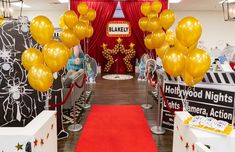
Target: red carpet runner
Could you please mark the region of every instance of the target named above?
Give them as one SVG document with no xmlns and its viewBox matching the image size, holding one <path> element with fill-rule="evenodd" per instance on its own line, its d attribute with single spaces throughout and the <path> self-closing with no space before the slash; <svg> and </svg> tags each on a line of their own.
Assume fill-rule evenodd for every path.
<svg viewBox="0 0 235 152">
<path fill-rule="evenodd" d="M 154 142 L 143 112 L 140 106 L 100 106 L 96 105 L 92 107 L 83 130 L 79 140 L 77 144 L 75 152 L 157 152 L 156 146 Z"/>
</svg>

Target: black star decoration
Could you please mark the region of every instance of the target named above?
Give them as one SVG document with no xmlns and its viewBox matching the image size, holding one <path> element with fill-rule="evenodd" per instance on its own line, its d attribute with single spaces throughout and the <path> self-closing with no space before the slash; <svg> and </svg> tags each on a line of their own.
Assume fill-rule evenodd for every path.
<svg viewBox="0 0 235 152">
<path fill-rule="evenodd" d="M 22 150 L 23 150 L 23 144 L 16 143 L 18 144 L 15 146 L 17 150 L 17 151 Z"/>
</svg>

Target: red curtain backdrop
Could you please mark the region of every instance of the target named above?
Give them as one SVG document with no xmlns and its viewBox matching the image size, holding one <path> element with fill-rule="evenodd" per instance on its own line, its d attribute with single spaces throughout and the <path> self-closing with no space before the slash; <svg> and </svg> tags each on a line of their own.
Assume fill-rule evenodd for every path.
<svg viewBox="0 0 235 152">
<path fill-rule="evenodd" d="M 99 64 L 100 64 L 103 58 L 101 50 L 103 49 L 99 46 L 101 46 L 103 37 L 106 36 L 106 26 L 108 22 L 108 21 L 112 20 L 113 15 L 115 11 L 117 4 L 118 3 L 111 0 L 101 0 L 103 1 L 95 0 L 70 0 L 70 9 L 73 10 L 78 13 L 77 11 L 77 7 L 80 2 L 85 2 L 88 4 L 89 8 L 92 8 L 96 10 L 96 18 L 92 23 L 93 29 L 94 27 L 94 32 L 93 36 L 89 39 L 89 52 L 88 52 L 90 56 L 96 59 Z"/>
<path fill-rule="evenodd" d="M 97 14 L 96 19 L 92 23 L 94 30 L 94 34 L 89 41 L 89 52 L 88 52 L 91 57 L 95 58 L 98 64 L 104 67 L 107 62 L 105 58 L 103 57 L 102 52 L 103 49 L 100 47 L 103 43 L 107 43 L 109 48 L 113 48 L 114 44 L 116 44 L 116 38 L 110 38 L 106 36 L 106 26 L 108 22 L 117 19 L 113 19 L 113 15 L 115 11 L 117 5 L 117 1 L 109 0 L 70 0 L 70 9 L 78 13 L 77 10 L 77 5 L 81 2 L 86 2 L 90 8 L 95 9 Z M 138 25 L 138 20 L 143 16 L 140 11 L 141 4 L 146 1 L 150 2 L 154 0 L 127 0 L 123 2 L 120 2 L 125 18 L 121 19 L 121 20 L 130 22 L 132 30 L 131 37 L 129 38 L 123 38 L 123 43 L 127 49 L 130 42 L 135 43 L 136 57 L 139 58 L 147 51 L 144 42 L 144 34 L 141 30 Z M 111 68 L 111 72 L 116 73 L 125 73 L 126 69 L 125 68 L 124 62 L 121 61 L 122 55 L 114 56 L 114 58 L 121 62 L 119 62 L 114 64 Z M 168 0 L 160 0 L 163 6 L 162 10 L 167 9 L 168 7 Z M 135 64 L 135 60 L 133 60 L 133 65 Z"/>
</svg>

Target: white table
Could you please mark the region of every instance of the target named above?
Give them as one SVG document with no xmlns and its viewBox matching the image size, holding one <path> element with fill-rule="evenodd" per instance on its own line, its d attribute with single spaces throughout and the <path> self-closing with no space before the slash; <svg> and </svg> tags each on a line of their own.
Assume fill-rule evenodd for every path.
<svg viewBox="0 0 235 152">
<path fill-rule="evenodd" d="M 34 152 L 57 152 L 57 131 L 56 116 L 56 112 L 54 111 L 43 111 L 27 125 L 24 127 L 1 127 L 0 130 L 0 152 L 16 152 L 14 151 L 21 152 L 25 152 L 27 143 L 31 147 L 31 151 Z"/>
<path fill-rule="evenodd" d="M 190 115 L 188 112 L 176 112 L 174 124 L 174 128 L 173 147 L 173 152 L 235 152 L 235 131 L 232 132 L 231 135 L 227 136 L 212 133 L 198 129 L 183 125 L 183 121 Z M 206 148 L 205 145 L 209 145 L 210 149 Z"/>
</svg>

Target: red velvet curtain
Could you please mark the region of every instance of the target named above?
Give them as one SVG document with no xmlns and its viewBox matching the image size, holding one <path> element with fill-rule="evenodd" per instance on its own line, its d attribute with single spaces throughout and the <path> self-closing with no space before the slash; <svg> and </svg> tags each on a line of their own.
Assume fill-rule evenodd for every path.
<svg viewBox="0 0 235 152">
<path fill-rule="evenodd" d="M 90 8 L 92 8 L 96 10 L 96 18 L 92 23 L 93 29 L 94 27 L 94 32 L 93 36 L 89 39 L 89 52 L 88 52 L 90 56 L 96 59 L 99 64 L 102 60 L 103 59 L 102 54 L 99 50 L 100 50 L 100 45 L 103 43 L 101 42 L 106 33 L 106 28 L 107 22 L 111 20 L 115 11 L 117 5 L 117 1 L 107 0 L 101 0 L 103 1 L 97 0 L 70 0 L 70 9 L 76 11 L 78 14 L 77 9 L 77 5 L 81 2 L 86 2 Z"/>
<path fill-rule="evenodd" d="M 127 20 L 129 20 L 130 23 L 132 28 L 132 33 L 135 40 L 135 48 L 137 52 L 136 56 L 139 58 L 147 51 L 145 46 L 144 43 L 144 34 L 139 27 L 138 22 L 141 17 L 143 17 L 143 16 L 140 10 L 141 4 L 146 1 L 147 1 L 151 2 L 153 0 L 128 0 L 126 1 L 121 3 L 122 10 Z M 160 0 L 163 6 L 162 9 L 163 10 L 168 8 L 168 0 Z"/>
</svg>

